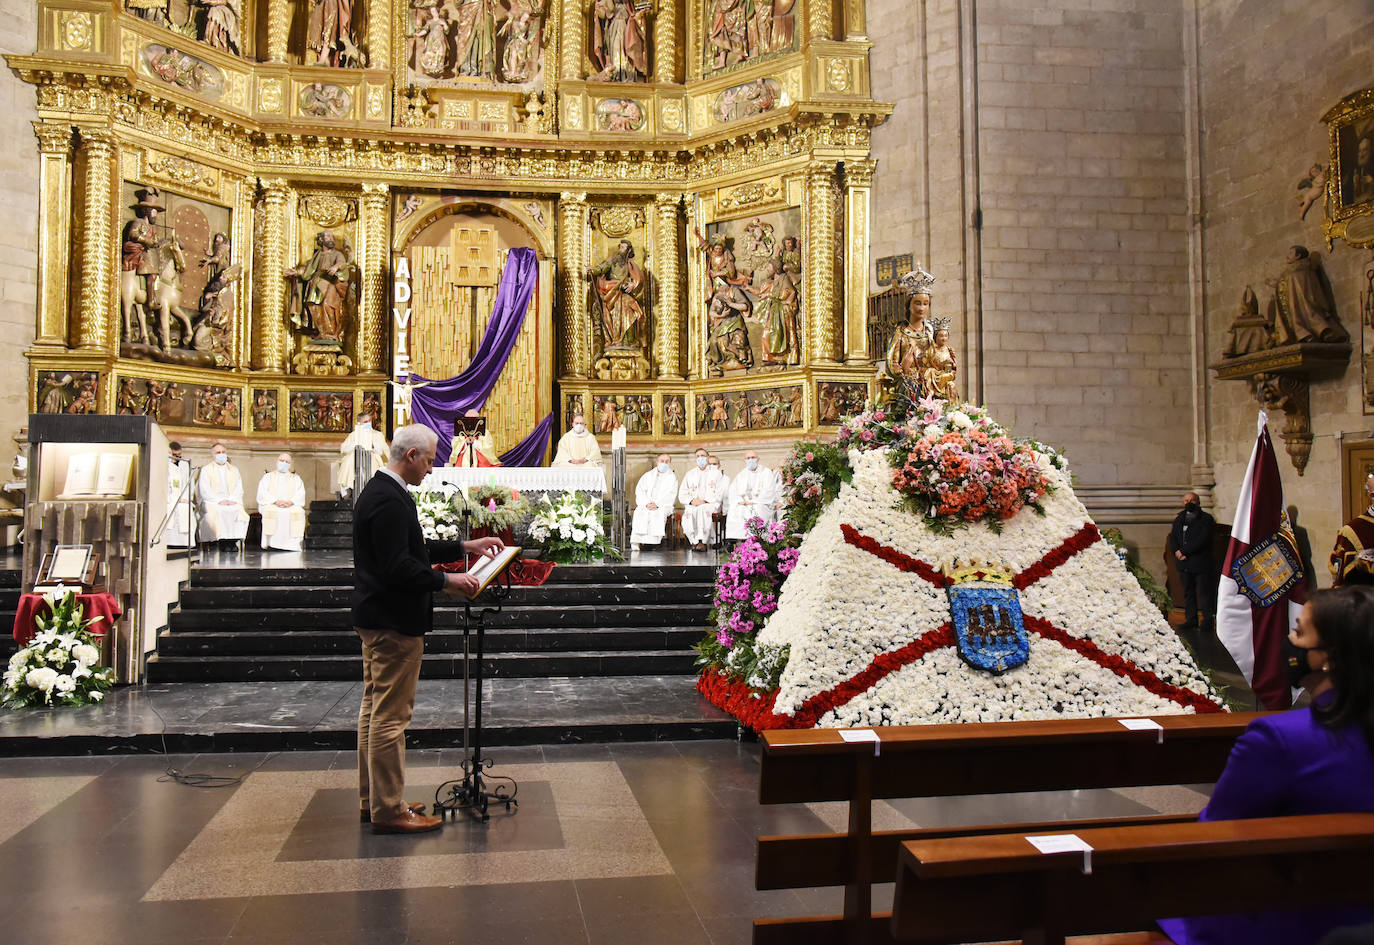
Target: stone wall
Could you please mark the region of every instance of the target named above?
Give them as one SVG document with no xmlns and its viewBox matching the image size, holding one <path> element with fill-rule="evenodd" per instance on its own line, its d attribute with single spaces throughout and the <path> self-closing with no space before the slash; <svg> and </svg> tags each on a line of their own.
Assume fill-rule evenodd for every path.
<svg viewBox="0 0 1374 945">
<path fill-rule="evenodd" d="M 26 423 L 28 368 L 23 353 L 33 341 L 35 328 L 37 264 L 38 152 L 31 122 L 36 118 L 34 91 L 6 68 L 0 70 L 0 139 L 8 143 L 0 152 L 0 364 L 5 367 L 0 373 L 0 469 L 6 479 L 14 453 L 13 438 Z M 0 53 L 32 54 L 37 42 L 37 5 L 30 3 L 10 3 L 0 10 Z"/>
<path fill-rule="evenodd" d="M 1298 243 L 1322 255 L 1343 324 L 1352 334 L 1357 354 L 1342 377 L 1314 384 L 1311 394 L 1312 426 L 1316 437 L 1305 474 L 1299 478 L 1277 437 L 1284 417 L 1270 417 L 1288 504 L 1297 508 L 1296 524 L 1309 531 L 1321 584 L 1329 584 L 1324 560 L 1342 520 L 1341 435 L 1365 440 L 1374 423 L 1361 407 L 1359 279 L 1374 260 L 1374 253 L 1338 244 L 1329 254 L 1321 235 L 1322 205 L 1318 203 L 1300 220 L 1296 185 L 1312 164 L 1328 161 L 1328 137 L 1320 116 L 1347 94 L 1372 85 L 1369 38 L 1374 30 L 1374 5 L 1343 0 L 1313 0 L 1299 4 L 1252 0 L 1200 3 L 1197 21 L 1202 137 L 1207 336 L 1210 359 L 1217 360 L 1246 285 L 1252 286 L 1264 306 L 1289 246 Z M 1257 404 L 1244 382 L 1209 382 L 1211 455 L 1217 477 L 1218 520 L 1229 521 L 1234 512 L 1239 486 L 1254 441 Z"/>
</svg>

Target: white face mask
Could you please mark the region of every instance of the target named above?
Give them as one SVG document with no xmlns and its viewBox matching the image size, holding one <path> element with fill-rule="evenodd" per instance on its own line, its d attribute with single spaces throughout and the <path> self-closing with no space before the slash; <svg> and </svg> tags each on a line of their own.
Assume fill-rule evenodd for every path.
<svg viewBox="0 0 1374 945">
<path fill-rule="evenodd" d="M 586 430 L 585 424 L 579 423 L 573 425 L 573 432 L 578 435 L 582 435 Z"/>
<path fill-rule="evenodd" d="M 285 461 L 278 461 L 276 465 L 278 472 L 285 473 L 289 472 L 290 464 Z"/>
<path fill-rule="evenodd" d="M 360 421 L 357 425 L 358 429 L 366 431 L 367 430 L 371 430 L 372 428 L 371 421 Z"/>
<path fill-rule="evenodd" d="M 747 458 L 745 462 L 747 469 L 751 470 L 755 470 L 758 465 L 758 458 Z"/>
<path fill-rule="evenodd" d="M 657 470 L 661 473 L 665 473 L 669 471 L 670 465 L 666 463 L 658 463 L 657 466 Z"/>
<path fill-rule="evenodd" d="M 700 468 L 705 468 L 707 464 L 707 458 L 699 455 L 696 459 L 697 466 Z"/>
<path fill-rule="evenodd" d="M 228 460 L 227 453 L 219 453 L 213 454 L 213 459 L 216 464 L 221 465 L 227 464 Z"/>
</svg>

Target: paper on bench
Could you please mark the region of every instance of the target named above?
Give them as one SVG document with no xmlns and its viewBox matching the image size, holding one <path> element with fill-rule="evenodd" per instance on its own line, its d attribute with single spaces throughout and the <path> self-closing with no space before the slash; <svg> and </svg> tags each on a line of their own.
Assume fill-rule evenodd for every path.
<svg viewBox="0 0 1374 945">
<path fill-rule="evenodd" d="M 843 741 L 853 743 L 873 742 L 874 746 L 874 757 L 880 756 L 881 740 L 877 733 L 871 729 L 858 729 L 854 730 L 840 730 L 839 733 Z"/>
<path fill-rule="evenodd" d="M 1083 851 L 1083 873 L 1090 876 L 1092 872 L 1091 853 L 1092 847 L 1075 834 L 1027 836 L 1026 840 L 1042 854 L 1050 854 Z"/>
<path fill-rule="evenodd" d="M 1163 726 L 1155 720 L 1147 718 L 1124 718 L 1118 720 L 1124 728 L 1134 731 L 1142 731 L 1155 730 L 1157 734 L 1157 744 L 1162 744 L 1164 733 Z"/>
</svg>

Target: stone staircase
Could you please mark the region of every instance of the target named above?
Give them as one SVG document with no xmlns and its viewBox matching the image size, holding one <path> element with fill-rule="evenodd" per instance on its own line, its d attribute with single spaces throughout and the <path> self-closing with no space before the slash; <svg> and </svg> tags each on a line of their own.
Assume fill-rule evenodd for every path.
<svg viewBox="0 0 1374 945">
<path fill-rule="evenodd" d="M 18 648 L 13 639 L 12 630 L 22 586 L 22 571 L 16 568 L 0 569 L 0 663 L 7 664 L 9 658 Z"/>
<path fill-rule="evenodd" d="M 610 565 L 558 566 L 543 587 L 515 587 L 500 613 L 487 617 L 484 668 L 487 678 L 683 676 L 694 673 L 693 644 L 702 636 L 711 604 L 715 572 L 713 565 Z M 357 680 L 361 675 L 359 644 L 350 620 L 351 569 L 344 567 L 287 568 L 195 568 L 147 669 L 150 683 L 306 680 Z M 426 639 L 422 677 L 459 678 L 463 671 L 461 610 L 444 598 L 436 597 L 435 630 Z"/>
<path fill-rule="evenodd" d="M 315 500 L 310 502 L 307 512 L 307 523 L 303 547 L 307 549 L 335 549 L 352 547 L 352 505 L 350 501 L 333 499 L 329 500 Z"/>
</svg>

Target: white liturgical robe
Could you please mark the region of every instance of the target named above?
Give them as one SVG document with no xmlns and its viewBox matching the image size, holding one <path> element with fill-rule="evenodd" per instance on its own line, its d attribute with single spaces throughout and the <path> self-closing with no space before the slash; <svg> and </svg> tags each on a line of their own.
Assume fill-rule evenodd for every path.
<svg viewBox="0 0 1374 945">
<path fill-rule="evenodd" d="M 187 488 L 191 475 L 190 464 L 187 460 L 173 461 L 169 459 L 167 508 L 171 516 L 164 533 L 166 544 L 170 547 L 187 547 L 191 544 L 194 521 L 192 510 L 194 498 L 194 489 Z"/>
<path fill-rule="evenodd" d="M 573 431 L 566 432 L 559 440 L 552 466 L 586 465 L 591 466 L 602 466 L 602 458 L 596 438 L 588 431 L 584 430 L 580 435 Z M 576 460 L 586 460 L 586 463 L 577 463 Z"/>
<path fill-rule="evenodd" d="M 730 482 L 725 536 L 729 539 L 742 539 L 748 537 L 747 523 L 750 518 L 758 517 L 769 523 L 773 520 L 777 495 L 774 487 L 776 481 L 773 472 L 766 467 L 760 466 L 754 470 L 743 469 Z"/>
<path fill-rule="evenodd" d="M 474 441 L 471 453 L 467 450 L 467 437 L 457 436 L 451 437 L 449 465 L 466 468 L 475 468 L 485 466 L 501 466 L 494 444 L 494 439 L 490 433 L 485 433 Z M 478 454 L 484 458 L 485 462 L 478 461 Z"/>
<path fill-rule="evenodd" d="M 660 544 L 665 534 L 665 523 L 668 516 L 672 514 L 678 489 L 678 479 L 671 469 L 663 473 L 656 467 L 639 478 L 635 493 L 636 507 L 633 514 L 630 540 L 632 544 Z M 651 502 L 657 506 L 654 510 L 647 507 Z"/>
<path fill-rule="evenodd" d="M 283 473 L 274 470 L 265 474 L 260 481 L 257 491 L 257 505 L 262 518 L 261 544 L 263 548 L 294 551 L 300 550 L 305 528 L 305 488 L 301 477 L 294 473 Z M 278 501 L 290 502 L 289 506 L 277 506 Z"/>
<path fill-rule="evenodd" d="M 200 541 L 242 540 L 245 536 L 249 519 L 243 503 L 243 483 L 238 469 L 231 464 L 220 465 L 212 463 L 201 468 L 197 486 L 200 509 L 199 536 Z"/>
<path fill-rule="evenodd" d="M 354 447 L 361 447 L 371 452 L 373 457 L 373 472 L 378 470 L 389 460 L 389 448 L 384 436 L 380 431 L 373 429 L 364 430 L 356 427 L 339 447 L 341 453 L 336 480 L 340 496 L 354 487 Z"/>
<path fill-rule="evenodd" d="M 714 543 L 713 514 L 720 509 L 725 479 L 718 469 L 708 466 L 704 469 L 693 466 L 683 477 L 677 498 L 683 506 L 682 527 L 687 540 L 693 545 Z M 699 499 L 701 504 L 693 504 Z"/>
</svg>

